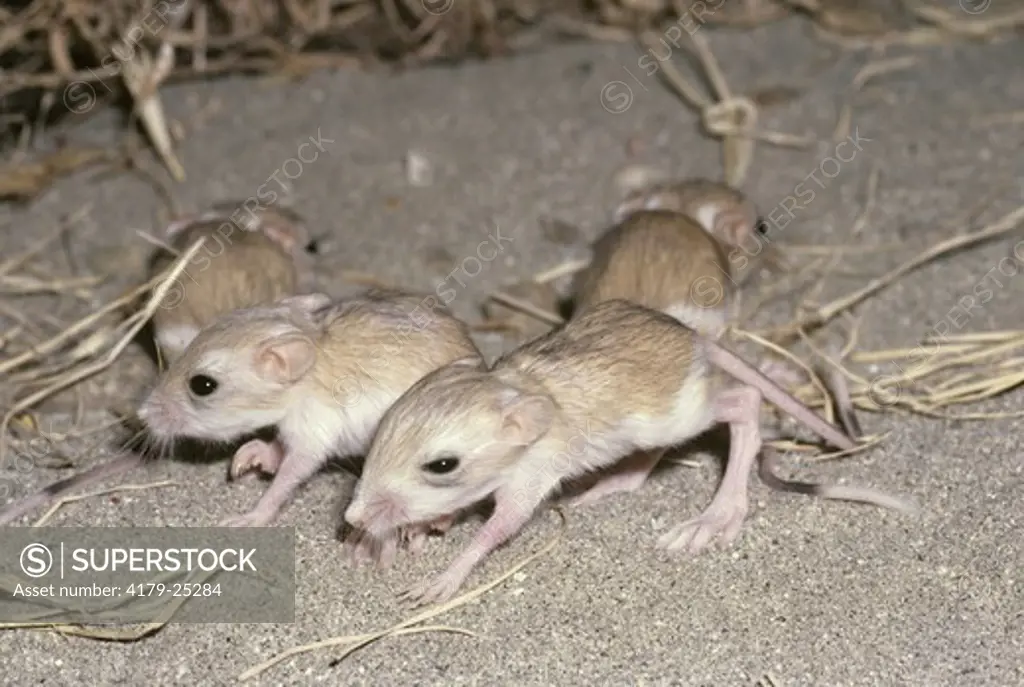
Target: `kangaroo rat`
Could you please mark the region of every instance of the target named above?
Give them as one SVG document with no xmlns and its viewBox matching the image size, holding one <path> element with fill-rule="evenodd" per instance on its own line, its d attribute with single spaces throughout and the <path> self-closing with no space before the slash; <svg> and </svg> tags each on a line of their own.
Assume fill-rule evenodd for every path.
<svg viewBox="0 0 1024 687">
<path fill-rule="evenodd" d="M 640 210 L 627 215 L 593 244 L 591 264 L 575 276 L 572 288 L 575 312 L 582 312 L 594 304 L 605 300 L 621 298 L 664 312 L 706 335 L 718 338 L 724 330 L 735 293 L 727 257 L 720 243 L 691 217 L 670 210 Z"/>
<path fill-rule="evenodd" d="M 719 228 L 726 223 L 719 216 L 729 218 L 730 233 L 739 234 L 753 230 L 739 223 L 757 221 L 748 204 L 737 192 L 712 182 L 691 185 L 688 198 L 698 210 L 702 198 L 709 204 L 724 198 L 715 217 L 705 217 L 706 227 L 701 227 L 693 217 L 676 211 L 637 209 L 629 213 L 619 212 L 621 219 L 593 243 L 591 264 L 575 276 L 572 286 L 574 317 L 597 303 L 612 299 L 623 299 L 666 313 L 702 333 L 718 340 L 724 331 L 735 292 L 727 258 L 713 231 L 717 217 Z M 670 447 L 664 446 L 638 452 L 620 461 L 613 473 L 605 476 L 586 475 L 587 489 L 571 500 L 574 505 L 587 505 L 611 494 L 638 490 Z"/>
<path fill-rule="evenodd" d="M 181 356 L 198 331 L 222 314 L 232 310 L 269 302 L 310 290 L 313 286 L 311 261 L 306 250 L 309 239 L 307 230 L 299 218 L 267 208 L 259 215 L 252 215 L 239 226 L 228 217 L 226 205 L 222 204 L 210 212 L 177 220 L 166 227 L 165 237 L 176 251 L 183 252 L 200 238 L 205 237 L 205 243 L 153 316 L 153 324 L 156 342 L 168 363 Z M 178 257 L 163 249 L 154 257 L 152 268 L 155 275 L 167 268 Z"/>
<path fill-rule="evenodd" d="M 165 361 L 169 362 L 180 356 L 199 330 L 224 312 L 295 294 L 312 287 L 312 264 L 306 249 L 310 238 L 304 223 L 294 212 L 283 208 L 258 208 L 256 212 L 244 203 L 221 202 L 207 212 L 180 217 L 165 227 L 163 234 L 175 251 L 184 252 L 202 236 L 207 241 L 153 316 L 156 342 Z M 139 466 L 142 459 L 138 454 L 128 454 L 55 482 L 35 493 L 7 506 L 0 514 L 0 524 L 4 524 L 73 490 L 99 482 Z M 154 276 L 164 270 L 178 258 L 168 250 L 160 250 L 152 259 L 150 266 Z M 238 225 L 231 220 L 239 206 L 248 212 Z"/>
<path fill-rule="evenodd" d="M 252 511 L 223 521 L 223 526 L 264 526 L 273 521 L 298 487 L 312 476 L 333 456 L 363 456 L 384 411 L 407 389 L 428 372 L 458 359 L 480 359 L 466 326 L 436 303 L 433 297 L 397 291 L 371 290 L 363 295 L 338 301 L 319 293 L 291 297 L 273 304 L 232 311 L 200 331 L 182 357 L 174 361 L 142 404 L 137 414 L 158 441 L 168 442 L 179 436 L 228 441 L 265 427 L 277 425 L 278 442 L 249 441 L 236 451 L 230 468 L 234 477 L 256 467 L 275 476 L 270 486 Z"/>
<path fill-rule="evenodd" d="M 768 225 L 760 218 L 755 204 L 740 191 L 723 182 L 700 178 L 690 178 L 674 182 L 656 182 L 646 187 L 629 191 L 613 212 L 615 222 L 621 221 L 637 210 L 664 209 L 684 214 L 692 218 L 730 250 L 730 255 L 746 265 L 746 255 L 760 255 L 774 264 L 785 267 L 786 263 L 776 246 L 767 239 Z M 752 243 L 757 249 L 747 252 Z M 744 255 L 737 255 L 736 250 L 742 251 Z"/>
<path fill-rule="evenodd" d="M 718 339 L 724 331 L 734 294 L 728 263 L 718 241 L 686 215 L 666 210 L 638 210 L 627 216 L 595 242 L 590 266 L 577 275 L 574 285 L 574 299 L 577 312 L 584 312 L 595 303 L 612 299 L 622 299 L 664 312 L 703 334 Z M 578 505 L 591 503 L 609 494 L 634 491 L 640 488 L 670 446 L 640 452 L 623 460 L 612 474 L 603 477 L 572 502 Z M 772 488 L 831 499 L 854 500 L 886 506 L 894 499 L 879 492 L 862 488 L 787 482 L 773 475 L 764 481 Z M 705 182 L 700 186 L 715 198 L 714 189 L 728 188 L 714 182 Z M 724 205 L 723 211 L 741 214 L 741 208 Z M 771 469 L 762 457 L 762 474 Z M 782 372 L 764 372 L 773 379 Z M 694 191 L 694 202 L 700 199 Z"/>
<path fill-rule="evenodd" d="M 658 541 L 664 549 L 699 551 L 718 533 L 726 544 L 737 537 L 747 511 L 749 474 L 761 445 L 759 414 L 762 395 L 841 449 L 854 448 L 854 442 L 734 354 L 666 314 L 622 300 L 608 300 L 594 305 L 559 328 L 498 359 L 490 369 L 447 366 L 421 379 L 385 413 L 364 463 L 363 474 L 344 517 L 352 525 L 381 537 L 404 525 L 428 521 L 494 496 L 494 511 L 473 541 L 444 573 L 406 592 L 406 598 L 419 603 L 446 600 L 458 589 L 475 566 L 493 550 L 518 532 L 548 496 L 566 481 L 613 464 L 636 451 L 683 443 L 721 422 L 730 425 L 730 453 L 726 473 L 710 505 L 698 517 L 674 527 Z M 744 382 L 740 387 L 725 388 L 724 380 Z"/>
</svg>

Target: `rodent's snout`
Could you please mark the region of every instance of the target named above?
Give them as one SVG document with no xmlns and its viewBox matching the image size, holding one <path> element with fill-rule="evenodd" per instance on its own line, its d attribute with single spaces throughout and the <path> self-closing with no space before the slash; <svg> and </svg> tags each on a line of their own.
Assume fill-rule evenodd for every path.
<svg viewBox="0 0 1024 687">
<path fill-rule="evenodd" d="M 151 394 L 139 407 L 136 412 L 138 419 L 152 432 L 158 435 L 174 435 L 180 432 L 182 423 L 181 419 L 175 411 L 172 404 L 160 397 Z"/>
<path fill-rule="evenodd" d="M 344 514 L 344 520 L 351 526 L 358 529 L 363 529 L 365 514 L 365 510 L 359 501 L 353 501 L 348 507 Z"/>
<path fill-rule="evenodd" d="M 141 403 L 136 411 L 137 418 L 148 427 L 152 425 L 154 421 L 159 419 L 162 414 L 159 401 L 150 396 Z"/>
<path fill-rule="evenodd" d="M 344 517 L 345 521 L 352 527 L 371 533 L 382 533 L 404 524 L 404 512 L 395 496 L 385 492 L 377 492 L 368 494 L 358 493 L 346 510 Z"/>
</svg>

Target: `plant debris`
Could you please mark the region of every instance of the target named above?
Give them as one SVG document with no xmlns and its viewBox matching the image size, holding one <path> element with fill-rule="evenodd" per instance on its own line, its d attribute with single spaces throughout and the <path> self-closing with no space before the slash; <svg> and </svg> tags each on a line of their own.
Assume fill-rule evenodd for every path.
<svg viewBox="0 0 1024 687">
<path fill-rule="evenodd" d="M 180 2 L 177 13 L 147 24 L 159 5 L 118 0 L 72 4 L 41 0 L 0 10 L 0 57 L 7 65 L 0 88 L 0 109 L 16 97 L 35 92 L 48 109 L 61 91 L 79 83 L 95 99 L 96 86 L 121 83 L 163 164 L 178 181 L 186 172 L 173 153 L 174 137 L 161 108 L 160 85 L 175 80 L 254 71 L 294 77 L 322 67 L 367 64 L 382 60 L 414 65 L 478 54 L 494 57 L 514 49 L 516 35 L 538 27 L 599 40 L 636 40 L 651 49 L 660 27 L 691 11 L 688 2 L 621 0 L 534 2 L 527 0 L 470 0 L 433 4 L 448 9 L 434 15 L 421 0 L 299 0 L 282 3 Z M 791 321 L 759 333 L 731 327 L 725 337 L 755 345 L 805 371 L 789 390 L 803 402 L 840 421 L 861 443 L 853 450 L 817 455 L 823 461 L 864 452 L 885 442 L 888 435 L 863 435 L 854 411 L 972 420 L 1024 417 L 1024 412 L 953 411 L 956 406 L 973 406 L 1024 385 L 1024 329 L 932 337 L 905 348 L 869 351 L 857 346 L 862 319 L 851 312 L 922 265 L 1008 234 L 1024 222 L 1024 205 L 980 229 L 950 237 L 826 305 L 808 305 L 846 253 L 892 250 L 893 246 L 791 246 L 814 259 L 787 280 L 762 291 L 757 305 L 794 291 L 809 277 L 818 276 Z M 14 394 L 0 422 L 0 467 L 4 464 L 12 427 L 38 432 L 37 406 L 57 393 L 74 389 L 118 360 L 200 247 L 200 240 L 157 277 L 67 325 L 45 312 L 26 313 L 4 302 L 0 315 L 18 322 L 0 335 L 0 385 Z M 1024 12 L 1015 10 L 969 18 L 918 3 L 906 3 L 909 14 L 889 13 L 881 4 L 830 0 L 767 0 L 728 4 L 729 9 L 706 17 L 709 23 L 751 26 L 798 12 L 815 22 L 820 36 L 851 49 L 999 39 L 1024 27 Z M 774 101 L 763 93 L 737 94 L 729 87 L 703 32 L 690 33 L 692 47 L 714 96 L 702 95 L 670 61 L 660 62 L 659 75 L 700 117 L 705 134 L 722 142 L 724 180 L 739 187 L 753 164 L 756 142 L 799 149 L 815 142 L 812 136 L 763 130 L 758 126 L 759 110 Z M 426 632 L 475 633 L 453 626 L 423 624 L 482 596 L 555 547 L 562 531 L 547 545 L 493 581 L 381 631 L 326 639 L 286 650 L 238 675 L 241 681 L 252 678 L 299 654 L 341 647 L 331 666 L 379 639 Z M 92 298 L 99 278 L 81 274 L 47 280 L 28 268 L 32 260 L 68 232 L 63 228 L 0 264 L 0 291 L 12 299 L 42 294 L 58 298 Z M 112 158 L 108 150 L 67 148 L 30 162 L 14 162 L 0 169 L 0 198 L 31 200 L 59 177 Z M 0 625 L 4 629 L 30 628 L 106 641 L 132 642 L 157 633 L 173 616 L 183 599 L 143 626 L 118 628 L 35 622 Z M 490 295 L 493 303 L 551 328 L 564 320 L 544 295 L 512 288 Z M 915 65 L 915 57 L 868 62 L 855 77 L 833 134 L 840 139 L 848 133 L 853 99 L 870 79 Z M 586 260 L 572 260 L 536 275 L 525 285 L 543 288 L 588 266 Z M 120 491 L 171 486 L 161 483 L 125 486 L 63 498 L 34 524 L 40 527 L 68 503 Z M 425 186 L 432 182 L 431 163 L 420 154 L 410 150 L 406 168 L 410 185 Z M 866 203 L 849 234 L 860 235 L 874 207 L 879 171 L 869 177 Z M 843 347 L 818 345 L 814 337 L 840 321 L 849 326 Z M 523 320 L 502 312 L 480 327 L 523 334 Z M 819 454 L 817 445 L 787 438 L 766 443 L 779 450 Z M 342 280 L 373 287 L 392 286 L 367 273 L 345 272 Z M 117 325 L 109 317 L 148 293 L 144 307 Z M 23 143 L 31 115 L 17 115 L 0 121 L 0 127 L 20 123 Z M 651 170 L 625 170 L 617 182 L 634 185 Z M 1019 123 L 1024 115 L 1015 111 L 994 116 L 989 123 Z M 767 686 L 781 684 L 768 674 L 760 681 Z M 782 100 L 797 92 L 780 85 Z"/>
<path fill-rule="evenodd" d="M 18 129 L 23 146 L 58 102 L 71 113 L 93 112 L 103 93 L 125 92 L 160 158 L 175 180 L 183 180 L 186 171 L 173 153 L 172 134 L 161 105 L 160 86 L 171 81 L 204 80 L 214 75 L 260 73 L 296 78 L 317 69 L 388 63 L 410 66 L 505 55 L 535 43 L 538 37 L 585 36 L 593 40 L 631 40 L 639 34 L 649 40 L 668 25 L 755 27 L 798 13 L 813 22 L 821 35 L 852 49 L 898 44 L 924 45 L 961 40 L 994 40 L 1011 35 L 1024 24 L 1024 10 L 993 8 L 982 16 L 968 16 L 924 3 L 859 2 L 848 0 L 745 0 L 710 9 L 705 2 L 659 0 L 555 0 L 543 3 L 532 0 L 352 0 L 340 3 L 323 0 L 298 0 L 281 3 L 226 2 L 167 2 L 120 0 L 69 4 L 55 0 L 38 0 L 0 9 L 0 56 L 5 68 L 0 85 L 0 141 Z M 780 145 L 805 145 L 805 137 L 756 131 L 757 110 L 762 98 L 731 95 L 708 49 L 703 32 L 687 29 L 718 99 L 710 102 L 691 88 L 681 94 L 701 112 L 705 127 L 725 141 L 727 179 L 742 180 L 751 155 L 752 138 Z M 42 177 L 26 172 L 16 178 L 9 170 L 0 176 L 0 196 L 34 194 Z M 665 73 L 677 87 L 677 74 Z"/>
<path fill-rule="evenodd" d="M 23 202 L 33 199 L 58 179 L 68 175 L 79 169 L 103 162 L 108 162 L 113 159 L 109 151 L 96 148 L 64 148 L 33 162 L 10 163 L 0 168 L 0 199 Z"/>
<path fill-rule="evenodd" d="M 476 637 L 475 633 L 458 628 L 437 625 L 414 627 L 426 621 L 431 620 L 470 603 L 500 585 L 537 559 L 547 554 L 555 548 L 560 540 L 566 524 L 566 517 L 560 508 L 553 508 L 560 519 L 560 528 L 553 538 L 540 549 L 507 570 L 497 578 L 450 600 L 427 609 L 387 629 L 369 634 L 333 637 L 310 644 L 293 647 L 278 654 L 258 665 L 248 669 L 238 676 L 243 681 L 255 677 L 285 660 L 294 656 L 318 650 L 343 646 L 347 647 L 329 663 L 333 668 L 354 652 L 385 637 L 426 632 L 449 632 Z"/>
</svg>

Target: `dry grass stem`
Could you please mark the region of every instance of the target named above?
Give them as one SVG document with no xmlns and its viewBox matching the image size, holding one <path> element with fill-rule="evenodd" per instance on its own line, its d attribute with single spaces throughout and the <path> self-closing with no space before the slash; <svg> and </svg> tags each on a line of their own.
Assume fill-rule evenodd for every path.
<svg viewBox="0 0 1024 687">
<path fill-rule="evenodd" d="M 564 323 L 564 319 L 557 314 L 550 312 L 522 299 L 513 296 L 502 291 L 490 294 L 489 298 L 500 304 L 554 326 L 558 326 Z"/>
<path fill-rule="evenodd" d="M 90 492 L 83 494 L 66 496 L 61 498 L 34 523 L 32 527 L 40 527 L 46 524 L 53 516 L 67 505 L 84 500 L 119 492 L 148 490 L 171 486 L 181 486 L 177 481 L 165 480 L 146 484 L 129 484 Z"/>
<path fill-rule="evenodd" d="M 833 134 L 833 141 L 837 143 L 846 139 L 850 134 L 850 126 L 852 118 L 852 103 L 856 96 L 872 78 L 893 72 L 906 69 L 917 64 L 918 60 L 915 56 L 906 56 L 904 57 L 870 62 L 859 70 L 852 80 L 852 91 L 844 99 Z"/>
<path fill-rule="evenodd" d="M 13 407 L 7 411 L 0 425 L 0 466 L 5 465 L 7 428 L 13 417 L 52 395 L 84 380 L 106 369 L 115 361 L 157 310 L 173 284 L 205 242 L 205 238 L 200 238 L 164 272 L 130 294 L 128 298 L 119 299 L 73 325 L 59 335 L 24 354 L 0 364 L 0 376 L 25 363 L 57 350 L 66 342 L 85 330 L 105 315 L 133 301 L 136 296 L 151 290 L 151 296 L 143 308 L 129 318 L 131 325 L 123 337 L 110 348 L 102 358 L 79 367 L 44 388 L 16 401 Z"/>
<path fill-rule="evenodd" d="M 15 162 L 0 169 L 0 199 L 11 199 L 25 201 L 33 199 L 57 180 L 82 168 L 112 160 L 112 154 L 108 149 L 92 148 L 65 148 L 47 155 L 35 162 Z"/>
<path fill-rule="evenodd" d="M 660 61 L 658 74 L 688 105 L 699 113 L 704 131 L 710 136 L 722 140 L 724 177 L 726 182 L 737 187 L 742 186 L 752 164 L 756 141 L 787 147 L 804 147 L 813 144 L 813 137 L 800 136 L 775 132 L 764 132 L 757 129 L 758 107 L 749 97 L 733 95 L 705 36 L 700 32 L 689 34 L 705 75 L 717 97 L 717 101 L 705 96 L 687 80 L 669 60 Z M 642 44 L 656 54 L 658 39 L 653 31 L 644 31 L 639 37 Z"/>
<path fill-rule="evenodd" d="M 790 339 L 802 329 L 809 330 L 825 324 L 842 312 L 856 305 L 890 285 L 909 272 L 940 257 L 964 248 L 986 242 L 1012 231 L 1024 220 L 1024 206 L 1020 206 L 1000 219 L 979 230 L 945 240 L 902 264 L 884 275 L 873 280 L 863 287 L 820 308 L 816 312 L 801 318 L 796 322 L 770 331 L 766 334 L 768 338 L 785 340 Z"/>
<path fill-rule="evenodd" d="M 561 509 L 554 508 L 560 519 L 560 528 L 554 537 L 543 547 L 506 571 L 497 578 L 449 601 L 427 609 L 387 629 L 369 634 L 336 637 L 305 645 L 290 648 L 255 666 L 248 669 L 239 675 L 239 680 L 249 680 L 291 657 L 325 648 L 352 644 L 341 655 L 332 661 L 332 665 L 338 663 L 356 650 L 382 638 L 398 634 L 412 627 L 447 613 L 452 610 L 465 605 L 482 596 L 505 581 L 537 559 L 553 550 L 561 538 L 566 522 L 565 516 Z M 443 628 L 447 631 L 468 632 L 451 628 Z"/>
<path fill-rule="evenodd" d="M 102 641 L 133 642 L 154 634 L 167 625 L 176 613 L 191 597 L 179 594 L 168 601 L 160 596 L 149 602 L 137 603 L 138 596 L 114 597 L 93 612 L 97 617 L 96 623 L 102 627 L 87 627 L 81 624 L 50 622 L 39 619 L 56 615 L 67 610 L 55 604 L 52 610 L 39 613 L 35 618 L 19 622 L 0 623 L 0 629 L 26 629 L 47 630 L 63 635 L 80 637 Z M 154 620 L 135 627 L 117 627 L 103 626 L 116 621 L 116 609 L 131 603 L 144 611 L 152 611 Z M 186 574 L 183 581 L 201 583 L 217 576 L 217 570 Z M 0 576 L 0 588 L 10 592 L 20 580 Z M 155 583 L 182 577 L 178 572 L 160 574 L 154 579 Z"/>
<path fill-rule="evenodd" d="M 160 84 L 172 73 L 174 66 L 174 56 L 173 47 L 165 41 L 160 46 L 155 61 L 145 47 L 132 40 L 133 35 L 143 35 L 142 24 L 147 19 L 144 15 L 132 22 L 123 34 L 122 39 L 126 44 L 134 47 L 130 58 L 122 62 L 121 74 L 126 87 L 133 98 L 135 111 L 141 120 L 158 154 L 176 181 L 182 181 L 186 178 L 184 168 L 173 152 L 173 144 L 158 91 Z M 192 12 L 192 0 L 185 0 L 170 11 L 170 18 L 161 30 L 177 30 Z"/>
<path fill-rule="evenodd" d="M 590 263 L 590 259 L 578 259 L 565 262 L 550 269 L 534 275 L 532 281 L 543 284 L 563 277 L 572 275 L 586 268 Z"/>
<path fill-rule="evenodd" d="M 946 9 L 917 2 L 907 2 L 908 9 L 922 20 L 935 25 L 949 33 L 970 38 L 986 38 L 1000 32 L 1017 29 L 1024 26 L 1024 9 L 1019 9 L 990 17 L 983 16 L 967 17 L 961 12 L 954 13 Z"/>
<path fill-rule="evenodd" d="M 768 349 L 792 362 L 805 371 L 812 384 L 820 393 L 823 397 L 827 397 L 828 393 L 824 384 L 813 368 L 790 351 L 751 332 L 736 328 L 730 328 L 730 332 L 740 337 Z M 827 419 L 830 423 L 834 422 L 831 409 L 827 408 Z"/>
</svg>

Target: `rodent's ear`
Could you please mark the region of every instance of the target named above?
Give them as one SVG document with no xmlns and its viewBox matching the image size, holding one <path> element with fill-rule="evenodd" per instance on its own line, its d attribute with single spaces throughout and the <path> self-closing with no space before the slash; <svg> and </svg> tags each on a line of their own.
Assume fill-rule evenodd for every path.
<svg viewBox="0 0 1024 687">
<path fill-rule="evenodd" d="M 755 233 L 756 225 L 752 226 L 746 213 L 730 209 L 720 209 L 713 219 L 714 225 L 712 233 L 721 241 L 730 246 L 742 246 L 746 244 L 751 236 Z"/>
<path fill-rule="evenodd" d="M 642 192 L 634 190 L 625 195 L 614 210 L 612 218 L 616 224 L 622 223 L 628 216 L 639 210 L 644 208 L 645 201 Z"/>
<path fill-rule="evenodd" d="M 316 355 L 316 347 L 310 339 L 304 336 L 288 335 L 274 339 L 265 344 L 256 352 L 256 370 L 262 377 L 281 383 L 293 383 L 306 374 L 315 363 Z"/>
<path fill-rule="evenodd" d="M 304 294 L 288 297 L 281 300 L 280 304 L 295 308 L 306 314 L 311 314 L 329 305 L 332 301 L 331 297 L 327 293 L 318 292 L 316 293 Z"/>
<path fill-rule="evenodd" d="M 272 217 L 261 217 L 257 226 L 264 232 L 263 233 L 289 253 L 295 252 L 299 238 L 295 229 L 288 226 L 278 218 Z"/>
<path fill-rule="evenodd" d="M 547 432 L 551 425 L 555 410 L 553 401 L 548 396 L 537 394 L 526 394 L 510 388 L 503 399 L 501 410 L 501 421 L 499 430 L 500 440 L 513 445 L 524 446 L 533 443 Z"/>
</svg>

